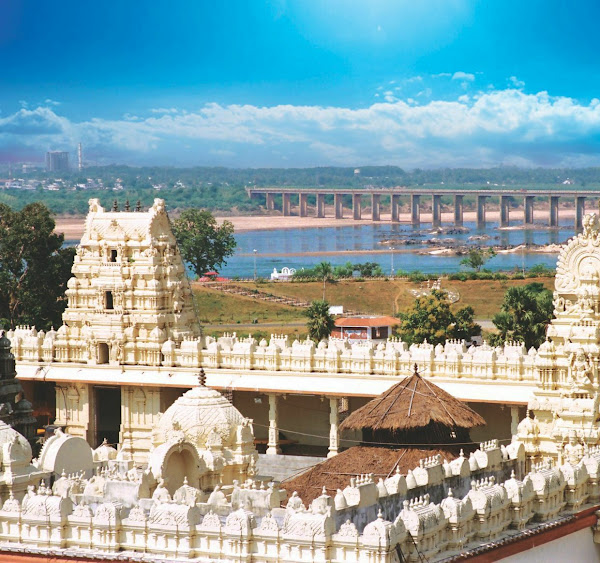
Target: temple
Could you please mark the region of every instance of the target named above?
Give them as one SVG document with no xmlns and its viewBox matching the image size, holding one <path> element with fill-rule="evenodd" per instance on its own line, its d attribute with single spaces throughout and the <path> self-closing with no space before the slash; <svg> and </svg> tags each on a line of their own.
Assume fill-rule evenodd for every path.
<svg viewBox="0 0 600 563">
<path fill-rule="evenodd" d="M 269 342 L 229 335 L 216 339 L 202 335 L 185 272 L 162 199 L 146 211 L 106 211 L 92 199 L 86 229 L 77 251 L 62 327 L 45 333 L 26 326 L 7 333 L 26 395 L 54 397 L 45 407 L 55 408 L 57 430 L 34 460 L 29 443 L 10 427 L 0 428 L 1 463 L 0 482 L 0 561 L 16 561 L 26 548 L 51 556 L 82 560 L 100 552 L 107 560 L 188 560 L 380 562 L 474 559 L 490 561 L 513 555 L 514 560 L 565 558 L 588 561 L 600 558 L 598 519 L 600 504 L 600 377 L 600 225 L 595 214 L 584 217 L 583 231 L 563 248 L 559 257 L 554 296 L 555 314 L 541 348 L 525 350 L 522 344 L 468 346 L 463 341 L 408 346 L 397 339 L 358 342 L 333 338 L 318 344 L 273 335 Z M 261 460 L 285 459 L 284 436 L 295 436 L 295 447 L 322 445 L 324 461 L 313 469 L 312 478 L 281 486 L 261 470 Z M 372 466 L 351 463 L 352 448 L 369 449 Z M 257 448 L 265 444 L 267 453 L 259 458 Z"/>
</svg>

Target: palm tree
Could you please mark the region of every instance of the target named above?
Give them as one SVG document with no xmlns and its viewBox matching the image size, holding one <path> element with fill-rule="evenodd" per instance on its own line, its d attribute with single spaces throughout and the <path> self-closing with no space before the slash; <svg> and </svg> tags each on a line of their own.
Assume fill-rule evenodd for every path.
<svg viewBox="0 0 600 563">
<path fill-rule="evenodd" d="M 329 303 L 324 300 L 314 300 L 304 314 L 308 317 L 307 326 L 309 337 L 318 343 L 325 338 L 329 337 L 334 327 L 334 319 L 329 310 Z"/>
<path fill-rule="evenodd" d="M 333 278 L 333 269 L 331 263 L 323 261 L 315 266 L 313 270 L 317 276 L 323 280 L 323 301 L 325 301 L 326 295 L 326 282 Z"/>
<path fill-rule="evenodd" d="M 523 341 L 527 348 L 539 346 L 543 342 L 547 326 L 552 317 L 552 293 L 541 284 L 536 282 L 521 286 L 510 287 L 505 294 L 503 303 L 500 312 L 494 316 L 493 321 L 499 333 L 492 338 L 494 344 L 502 344 L 507 340 Z"/>
</svg>

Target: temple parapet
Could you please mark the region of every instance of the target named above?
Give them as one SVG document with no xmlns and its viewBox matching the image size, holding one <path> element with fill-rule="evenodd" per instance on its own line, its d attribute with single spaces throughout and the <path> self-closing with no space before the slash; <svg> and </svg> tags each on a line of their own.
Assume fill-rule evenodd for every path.
<svg viewBox="0 0 600 563">
<path fill-rule="evenodd" d="M 585 468 L 599 453 L 589 452 L 585 462 L 556 466 L 549 460 L 534 466 L 528 474 L 520 473 L 525 457 L 523 445 L 513 441 L 511 451 L 492 440 L 474 452 L 473 459 L 494 461 L 489 467 L 470 468 L 465 456 L 449 463 L 436 456 L 422 460 L 407 476 L 396 474 L 376 484 L 371 474 L 350 478 L 348 487 L 333 498 L 326 490 L 307 507 L 296 493 L 289 498 L 284 509 L 279 507 L 285 496 L 275 487 L 250 479 L 208 493 L 185 482 L 171 495 L 161 483 L 151 484 L 146 473 L 118 460 L 109 460 L 89 480 L 80 475 L 62 476 L 51 490 L 43 483 L 35 490 L 32 486 L 21 500 L 11 493 L 3 498 L 0 514 L 0 540 L 3 550 L 41 549 L 59 555 L 68 549 L 71 555 L 93 548 L 107 554 L 124 551 L 155 556 L 186 558 L 220 558 L 263 562 L 276 560 L 313 561 L 315 553 L 323 554 L 318 560 L 393 561 L 393 554 L 402 553 L 405 561 L 438 560 L 474 550 L 480 552 L 541 524 L 558 521 L 566 509 L 569 515 L 590 506 L 593 477 Z M 130 489 L 131 500 L 112 501 L 113 491 Z"/>
<path fill-rule="evenodd" d="M 522 345 L 508 342 L 502 347 L 479 346 L 467 348 L 464 340 L 449 346 L 425 344 L 408 346 L 395 338 L 385 343 L 354 343 L 332 339 L 316 344 L 310 340 L 288 342 L 275 336 L 257 341 L 253 337 L 241 338 L 234 333 L 217 338 L 182 338 L 180 342 L 168 339 L 157 329 L 149 333 L 138 332 L 136 338 L 124 343 L 108 343 L 108 363 L 118 365 L 142 365 L 193 368 L 234 369 L 279 371 L 283 372 L 379 375 L 401 377 L 411 375 L 415 362 L 427 377 L 536 382 L 542 377 L 542 382 L 547 380 L 545 370 L 540 377 L 540 366 L 544 359 L 536 349 L 525 351 Z M 17 361 L 31 363 L 63 362 L 97 364 L 96 360 L 88 354 L 89 341 L 84 338 L 63 337 L 66 331 L 63 325 L 59 330 L 37 333 L 33 327 L 20 327 L 6 334 L 13 344 L 13 352 Z M 552 369 L 560 369 L 558 363 Z"/>
</svg>

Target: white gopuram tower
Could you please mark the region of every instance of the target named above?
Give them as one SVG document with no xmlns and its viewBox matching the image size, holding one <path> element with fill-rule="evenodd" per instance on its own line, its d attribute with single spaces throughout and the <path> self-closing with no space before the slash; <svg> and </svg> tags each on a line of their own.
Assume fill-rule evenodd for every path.
<svg viewBox="0 0 600 563">
<path fill-rule="evenodd" d="M 63 315 L 63 325 L 58 331 L 55 341 L 55 361 L 118 365 L 123 364 L 158 366 L 165 362 L 165 357 L 185 340 L 201 340 L 201 332 L 193 306 L 191 290 L 162 199 L 155 199 L 153 206 L 147 211 L 105 211 L 97 199 L 92 199 L 82 239 L 77 251 L 67 292 L 68 306 Z"/>
<path fill-rule="evenodd" d="M 527 454 L 533 462 L 549 458 L 559 462 L 578 463 L 586 449 L 600 442 L 600 414 L 599 410 L 600 384 L 598 373 L 598 364 L 600 360 L 600 225 L 596 214 L 584 217 L 582 233 L 570 241 L 561 251 L 557 265 L 554 296 L 554 317 L 547 331 L 547 341 L 539 347 L 537 362 L 539 381 L 528 406 L 528 415 L 518 426 L 518 438 L 525 443 Z"/>
</svg>

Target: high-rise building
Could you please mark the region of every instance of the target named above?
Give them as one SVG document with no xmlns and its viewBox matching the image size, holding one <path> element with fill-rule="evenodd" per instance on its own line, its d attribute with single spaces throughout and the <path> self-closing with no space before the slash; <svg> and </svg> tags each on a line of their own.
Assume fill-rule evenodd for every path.
<svg viewBox="0 0 600 563">
<path fill-rule="evenodd" d="M 46 154 L 46 170 L 49 172 L 54 172 L 69 171 L 69 153 L 65 151 L 48 151 Z"/>
</svg>

